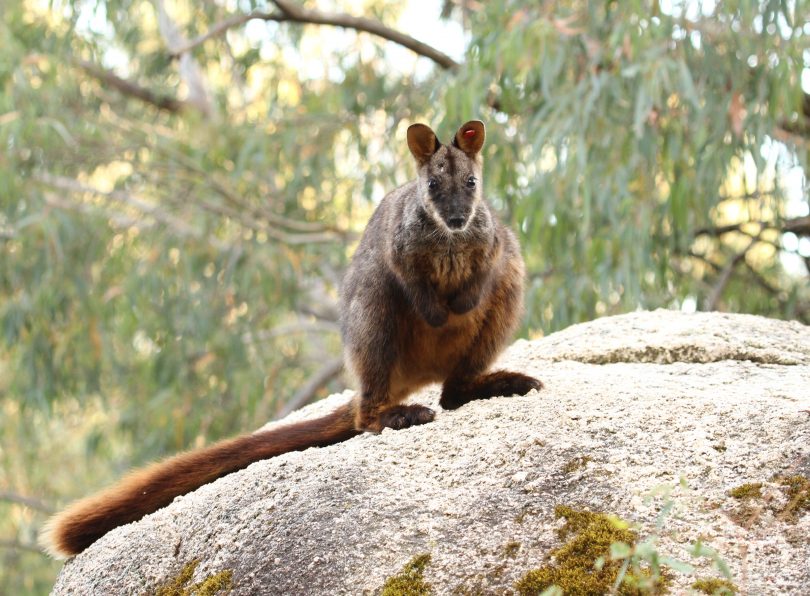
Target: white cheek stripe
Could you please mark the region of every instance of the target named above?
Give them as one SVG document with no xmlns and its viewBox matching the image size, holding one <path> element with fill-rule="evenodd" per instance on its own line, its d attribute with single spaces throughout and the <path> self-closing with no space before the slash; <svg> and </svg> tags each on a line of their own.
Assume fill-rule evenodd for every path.
<svg viewBox="0 0 810 596">
<path fill-rule="evenodd" d="M 429 198 L 429 194 L 424 194 L 422 198 L 422 203 L 426 210 L 433 220 L 441 226 L 446 232 L 450 233 L 454 232 L 446 224 L 441 216 L 436 209 L 433 203 Z"/>
<path fill-rule="evenodd" d="M 463 228 L 453 231 L 459 233 L 465 233 L 470 226 L 472 221 L 475 219 L 480 202 L 481 202 L 480 191 L 476 193 L 476 197 L 473 203 L 473 207 L 469 216 Z"/>
<path fill-rule="evenodd" d="M 436 209 L 428 194 L 424 194 L 422 197 L 422 203 L 431 218 L 443 228 L 445 232 L 452 234 L 461 234 L 467 231 L 467 230 L 476 216 L 481 199 L 481 194 L 479 190 L 476 195 L 471 212 L 462 228 L 458 229 L 453 229 L 447 226 L 444 220 Z"/>
</svg>

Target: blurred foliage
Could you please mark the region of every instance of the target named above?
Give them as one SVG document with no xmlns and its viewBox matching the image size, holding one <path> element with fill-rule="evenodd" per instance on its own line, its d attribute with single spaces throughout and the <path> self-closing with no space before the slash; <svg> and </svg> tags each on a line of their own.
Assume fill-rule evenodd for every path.
<svg viewBox="0 0 810 596">
<path fill-rule="evenodd" d="M 810 134 L 810 28 L 805 1 L 531 3 L 445 1 L 440 22 L 424 30 L 455 38 L 465 49 L 460 65 L 447 69 L 376 35 L 322 25 L 252 19 L 173 57 L 178 48 L 235 15 L 257 10 L 279 14 L 290 2 L 227 1 L 165 3 L 143 0 L 33 0 L 5 5 L 0 31 L 0 510 L 0 594 L 47 592 L 57 568 L 34 548 L 36 530 L 47 510 L 91 491 L 147 459 L 252 428 L 277 414 L 305 383 L 340 355 L 335 306 L 340 275 L 374 205 L 388 191 L 414 175 L 403 133 L 412 121 L 430 122 L 445 140 L 460 123 L 476 116 L 488 122 L 485 188 L 504 218 L 520 233 L 529 272 L 525 334 L 537 335 L 601 315 L 658 307 L 749 312 L 810 322 L 808 190 L 806 172 Z M 404 6 L 392 0 L 368 0 L 351 4 L 307 1 L 298 7 L 356 14 L 399 30 Z M 343 379 L 327 374 L 314 396 L 344 387 Z"/>
</svg>

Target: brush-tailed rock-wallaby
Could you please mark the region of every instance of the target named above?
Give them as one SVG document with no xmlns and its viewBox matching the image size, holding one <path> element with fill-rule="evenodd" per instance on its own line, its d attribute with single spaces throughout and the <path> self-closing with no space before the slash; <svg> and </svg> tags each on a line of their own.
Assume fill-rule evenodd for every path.
<svg viewBox="0 0 810 596">
<path fill-rule="evenodd" d="M 370 220 L 344 280 L 341 299 L 341 326 L 346 362 L 359 381 L 359 391 L 353 401 L 325 416 L 219 442 L 201 449 L 180 454 L 129 474 L 116 485 L 76 502 L 47 522 L 40 542 L 56 557 L 78 554 L 113 528 L 136 520 L 171 503 L 173 499 L 254 462 L 292 451 L 338 443 L 365 431 L 378 432 L 384 428 L 400 429 L 434 420 L 434 412 L 426 406 L 401 404 L 409 394 L 428 383 L 442 382 L 441 407 L 453 410 L 474 399 L 521 394 L 543 387 L 539 380 L 518 372 L 488 370 L 517 327 L 522 314 L 524 267 L 515 235 L 499 222 L 482 195 L 482 159 L 480 154 L 485 138 L 485 126 L 479 120 L 463 124 L 449 145 L 441 144 L 432 130 L 424 124 L 414 124 L 407 130 L 407 143 L 417 165 L 417 178 L 385 196 Z"/>
</svg>

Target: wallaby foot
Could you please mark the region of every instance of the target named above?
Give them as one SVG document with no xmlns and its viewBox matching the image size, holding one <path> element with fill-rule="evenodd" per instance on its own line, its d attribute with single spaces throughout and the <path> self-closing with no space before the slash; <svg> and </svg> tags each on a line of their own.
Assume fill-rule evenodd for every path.
<svg viewBox="0 0 810 596">
<path fill-rule="evenodd" d="M 490 398 L 496 396 L 524 395 L 534 389 L 540 389 L 544 386 L 540 380 L 521 373 L 506 371 L 497 371 L 471 378 L 461 379 L 448 379 L 444 384 L 440 401 L 442 408 L 450 410 L 455 409 L 473 400 Z"/>
<path fill-rule="evenodd" d="M 433 421 L 435 417 L 435 412 L 431 409 L 427 407 L 419 405 L 398 405 L 385 410 L 380 413 L 378 420 L 381 428 L 390 428 L 397 430 L 407 428 L 411 426 L 423 424 Z"/>
</svg>

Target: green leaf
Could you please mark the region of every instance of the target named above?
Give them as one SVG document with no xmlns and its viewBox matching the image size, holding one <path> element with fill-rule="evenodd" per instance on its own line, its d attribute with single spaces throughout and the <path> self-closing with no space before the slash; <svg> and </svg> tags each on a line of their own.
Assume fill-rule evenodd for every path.
<svg viewBox="0 0 810 596">
<path fill-rule="evenodd" d="M 659 560 L 660 564 L 666 566 L 675 571 L 687 575 L 692 575 L 695 570 L 694 566 L 674 558 L 666 556 L 661 556 Z"/>
<path fill-rule="evenodd" d="M 693 79 L 688 67 L 683 59 L 677 62 L 681 84 L 681 89 L 686 99 L 691 103 L 694 108 L 699 109 L 700 105 L 699 97 L 694 85 Z"/>
<path fill-rule="evenodd" d="M 631 556 L 633 552 L 632 548 L 628 544 L 621 542 L 615 542 L 610 545 L 610 558 L 616 560 L 621 559 L 625 559 Z"/>
</svg>

